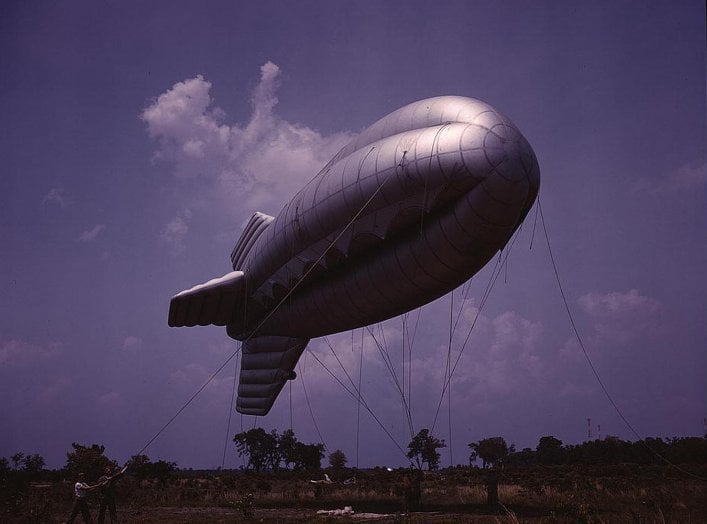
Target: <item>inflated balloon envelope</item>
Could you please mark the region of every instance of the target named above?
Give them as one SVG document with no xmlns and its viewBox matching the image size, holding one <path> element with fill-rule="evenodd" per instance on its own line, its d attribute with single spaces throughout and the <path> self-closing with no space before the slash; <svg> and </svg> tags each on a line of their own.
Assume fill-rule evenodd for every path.
<svg viewBox="0 0 707 524">
<path fill-rule="evenodd" d="M 294 377 L 294 367 L 310 339 L 371 324 L 402 314 L 442 296 L 467 281 L 504 247 L 532 207 L 539 187 L 539 168 L 533 149 L 512 122 L 485 103 L 466 97 L 444 96 L 414 102 L 382 118 L 352 140 L 274 217 L 258 212 L 252 216 L 231 254 L 233 272 L 177 294 L 170 302 L 169 326 L 224 325 L 230 337 L 243 341 L 237 412 L 265 416 L 287 380 Z"/>
</svg>

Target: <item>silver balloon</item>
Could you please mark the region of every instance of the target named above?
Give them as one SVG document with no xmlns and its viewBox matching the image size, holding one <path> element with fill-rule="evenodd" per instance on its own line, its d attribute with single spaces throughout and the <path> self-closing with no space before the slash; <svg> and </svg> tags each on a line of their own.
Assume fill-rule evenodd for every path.
<svg viewBox="0 0 707 524">
<path fill-rule="evenodd" d="M 226 325 L 229 336 L 244 341 L 237 410 L 243 414 L 266 415 L 310 339 L 378 322 L 414 309 L 445 294 L 467 281 L 504 247 L 534 203 L 539 186 L 539 167 L 533 150 L 513 123 L 487 104 L 471 98 L 446 96 L 414 102 L 382 118 L 351 141 L 274 217 L 257 212 L 249 222 L 231 254 L 233 272 L 177 294 L 170 303 L 169 326 Z"/>
</svg>

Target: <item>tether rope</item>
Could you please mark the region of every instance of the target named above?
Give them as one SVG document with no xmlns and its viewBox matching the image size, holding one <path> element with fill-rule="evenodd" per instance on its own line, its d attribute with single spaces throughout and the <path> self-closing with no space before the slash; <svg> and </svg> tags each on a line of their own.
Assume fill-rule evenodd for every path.
<svg viewBox="0 0 707 524">
<path fill-rule="evenodd" d="M 500 269 L 497 273 L 497 270 L 502 266 L 500 256 L 498 257 L 486 287 L 475 316 L 470 327 L 463 345 L 451 371 L 452 376 L 455 370 L 472 332 L 478 320 L 495 281 L 500 273 Z M 430 431 L 433 431 L 436 426 L 436 424 L 441 406 L 448 386 L 448 381 L 446 376 L 445 378 L 442 389 L 435 413 L 434 419 Z"/>
<path fill-rule="evenodd" d="M 358 392 L 357 413 L 356 442 L 356 467 L 359 468 L 359 451 L 360 429 L 360 412 L 361 402 L 362 380 L 363 361 L 364 339 L 364 332 L 365 331 L 361 330 L 361 345 L 359 367 Z M 352 332 L 352 346 L 353 344 L 353 330 Z"/>
<path fill-rule="evenodd" d="M 328 252 L 344 234 L 348 229 L 363 212 L 371 201 L 375 198 L 385 185 L 389 178 L 385 178 L 380 184 L 369 198 L 364 203 L 359 210 L 334 238 L 314 263 L 276 305 L 258 324 L 242 342 L 241 347 L 263 326 L 309 275 L 318 265 Z M 143 447 L 137 454 L 142 454 L 149 446 L 186 408 L 211 382 L 217 375 L 233 358 L 242 348 L 238 348 L 235 352 L 228 357 L 209 377 L 206 381 L 185 403 L 160 429 Z M 371 148 L 370 153 L 376 148 Z"/>
<path fill-rule="evenodd" d="M 304 376 L 305 366 L 298 364 L 298 368 L 300 372 L 301 381 L 305 397 L 308 407 L 309 412 L 313 423 L 318 436 L 326 451 L 328 451 L 328 448 L 324 439 L 323 438 L 316 420 L 311 404 L 304 380 Z M 305 356 L 306 359 L 306 353 Z"/>
<path fill-rule="evenodd" d="M 395 438 L 391 434 L 371 409 L 363 397 L 361 395 L 360 402 L 358 397 L 351 391 L 347 387 L 317 356 L 313 351 L 308 348 L 308 351 L 322 367 L 326 370 L 353 399 L 359 401 L 360 403 L 369 413 L 389 438 L 406 458 L 408 457 Z"/>
<path fill-rule="evenodd" d="M 221 370 L 239 353 L 241 348 L 240 347 L 231 354 L 207 380 L 184 404 L 161 428 L 143 447 L 136 455 L 141 455 L 149 446 L 191 403 L 210 383 Z"/>
<path fill-rule="evenodd" d="M 223 470 L 225 464 L 225 460 L 230 433 L 231 420 L 233 411 L 232 407 L 234 404 L 236 388 L 238 372 L 238 356 L 236 362 L 234 369 L 234 376 L 232 388 L 232 394 L 230 403 L 229 403 L 227 428 L 223 451 L 222 461 L 221 466 Z"/>
<path fill-rule="evenodd" d="M 366 328 L 372 338 L 382 357 L 387 369 L 393 380 L 394 385 L 400 394 L 403 402 L 406 407 L 407 420 L 408 428 L 410 432 L 411 438 L 414 436 L 414 431 L 409 408 L 407 408 L 407 401 L 402 390 L 391 360 L 387 350 L 382 347 L 372 330 L 367 326 Z M 385 341 L 384 336 L 383 339 Z M 382 333 L 382 326 L 381 331 Z"/>
<path fill-rule="evenodd" d="M 587 350 L 581 337 L 575 322 L 564 291 L 555 259 L 553 254 L 547 229 L 543 214 L 539 195 L 538 198 L 538 207 L 542 225 L 555 278 L 574 334 L 584 356 L 595 378 L 608 401 L 629 430 L 638 440 L 648 450 L 656 457 L 666 464 L 687 475 L 702 481 L 707 481 L 707 478 L 696 475 L 682 468 L 675 464 L 648 445 L 645 440 L 638 432 L 624 415 L 605 385 L 598 372 Z"/>
</svg>

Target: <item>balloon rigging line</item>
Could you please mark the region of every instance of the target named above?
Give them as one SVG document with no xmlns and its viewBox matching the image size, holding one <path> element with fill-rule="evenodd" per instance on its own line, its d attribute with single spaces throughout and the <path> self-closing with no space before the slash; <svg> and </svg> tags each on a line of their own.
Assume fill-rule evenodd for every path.
<svg viewBox="0 0 707 524">
<path fill-rule="evenodd" d="M 300 370 L 300 374 L 301 382 L 308 407 L 309 412 L 314 426 L 318 436 L 324 447 L 327 452 L 328 448 L 324 439 L 323 438 L 318 425 L 316 421 L 304 380 L 304 375 L 305 367 L 298 364 L 298 369 Z"/>
<path fill-rule="evenodd" d="M 529 250 L 532 250 L 533 243 L 535 235 L 536 228 L 539 211 L 540 208 L 539 203 L 539 196 L 538 198 L 538 204 L 536 205 L 534 223 L 533 221 L 533 226 L 530 243 Z"/>
<path fill-rule="evenodd" d="M 292 398 L 292 381 L 289 381 L 289 405 L 290 425 L 290 431 L 293 431 L 293 419 Z"/>
<path fill-rule="evenodd" d="M 449 441 L 450 463 L 450 467 L 453 466 L 452 439 L 451 395 L 451 373 L 450 364 L 451 360 L 452 338 L 454 330 L 453 325 L 454 299 L 454 289 L 450 294 L 450 307 L 449 330 L 449 335 L 447 357 L 446 368 L 445 373 L 448 374 L 449 385 L 448 392 L 448 435 Z"/>
<path fill-rule="evenodd" d="M 360 399 L 350 391 L 346 385 L 322 362 L 312 350 L 308 348 L 308 351 L 322 367 L 326 370 L 353 399 L 358 401 L 364 407 L 377 423 L 389 438 L 407 459 L 407 456 L 395 438 L 391 434 L 385 426 L 370 408 L 364 398 L 361 395 Z"/>
<path fill-rule="evenodd" d="M 408 373 L 408 409 L 410 412 L 411 420 L 412 418 L 412 351 L 414 344 L 422 310 L 422 306 L 417 309 L 417 316 L 414 328 L 412 337 L 410 337 L 409 330 L 407 335 L 408 341 L 408 352 L 409 356 Z"/>
<path fill-rule="evenodd" d="M 158 436 L 171 424 L 212 381 L 216 376 L 240 351 L 242 347 L 239 347 L 221 364 L 217 370 L 213 372 L 209 378 L 204 383 L 183 405 L 161 428 L 142 448 L 136 455 L 141 455 Z"/>
<path fill-rule="evenodd" d="M 490 289 L 495 281 L 495 277 L 501 272 L 497 273 L 496 272 L 500 265 L 500 258 L 498 258 L 486 287 L 475 316 L 469 329 L 464 345 L 463 345 L 456 362 L 458 363 L 460 357 L 466 343 L 469 339 L 483 308 Z M 431 428 L 431 432 L 435 428 L 441 406 L 448 383 L 445 376 L 442 389 L 435 413 L 434 419 Z M 456 363 L 452 370 L 452 374 L 456 368 Z"/>
<path fill-rule="evenodd" d="M 406 389 L 406 379 L 405 356 L 405 337 L 407 318 L 407 312 L 402 315 L 401 322 L 402 323 L 401 330 L 401 351 L 402 361 L 401 374 L 403 395 L 405 395 Z M 405 414 L 405 403 L 403 402 L 401 406 L 404 414 Z"/>
<path fill-rule="evenodd" d="M 472 324 L 468 331 L 467 335 L 453 366 L 449 378 L 454 374 L 474 328 L 477 322 L 494 285 L 504 266 L 508 259 L 511 250 L 517 237 L 517 231 L 510 247 L 506 252 L 504 261 L 501 263 L 503 253 L 500 253 L 491 275 L 487 284 Z M 446 390 L 449 385 L 449 380 L 446 380 L 443 385 L 431 430 L 435 428 L 439 412 Z"/>
<path fill-rule="evenodd" d="M 231 420 L 233 411 L 232 407 L 234 404 L 238 371 L 238 358 L 237 356 L 234 371 L 234 377 L 233 381 L 232 390 L 231 400 L 228 406 L 228 416 L 227 429 L 224 444 L 222 460 L 221 467 L 224 468 L 227 448 L 230 432 Z"/>
<path fill-rule="evenodd" d="M 327 337 L 325 335 L 324 339 L 328 346 L 347 378 L 353 389 L 357 393 L 359 400 L 361 397 L 360 390 L 356 386 L 348 372 L 333 348 Z M 409 412 L 406 412 L 408 418 L 407 422 L 411 433 L 411 438 L 413 432 Z M 387 355 L 388 361 L 383 357 L 386 362 L 386 365 L 392 366 L 392 361 L 388 362 L 390 357 L 386 350 L 385 354 Z M 378 343 L 373 334 L 371 333 L 382 356 L 381 346 Z M 394 374 L 394 377 L 398 386 L 398 391 L 401 391 L 397 378 Z M 403 402 L 406 408 L 407 404 L 403 394 Z M 349 394 L 353 395 L 349 390 Z"/>
<path fill-rule="evenodd" d="M 371 328 L 367 326 L 366 329 L 369 333 L 373 339 L 376 346 L 385 364 L 387 369 L 393 380 L 394 384 L 401 395 L 404 396 L 401 390 L 399 382 L 388 353 L 387 351 L 379 342 Z M 380 324 L 377 325 L 380 327 Z"/>
<path fill-rule="evenodd" d="M 359 370 L 358 391 L 357 414 L 356 441 L 356 467 L 359 468 L 359 449 L 360 427 L 360 413 L 361 401 L 362 379 L 363 360 L 364 340 L 364 332 L 362 328 L 361 333 L 361 346 L 360 355 Z M 352 332 L 352 346 L 353 344 L 353 330 Z"/>
<path fill-rule="evenodd" d="M 353 389 L 358 393 L 358 390 L 356 386 L 348 372 L 335 351 L 332 345 L 326 336 L 323 338 L 330 350 L 333 355 L 337 361 L 340 367 L 346 376 Z"/>
<path fill-rule="evenodd" d="M 471 289 L 471 283 L 473 279 L 469 279 L 468 283 L 463 288 L 463 296 L 462 300 L 459 305 L 459 308 L 454 324 L 453 332 L 455 332 L 461 317 L 464 310 L 464 305 L 467 299 Z"/>
<path fill-rule="evenodd" d="M 624 415 L 605 385 L 598 372 L 583 342 L 575 322 L 564 291 L 551 247 L 550 241 L 540 201 L 540 197 L 538 194 L 538 207 L 542 226 L 555 278 L 574 334 L 584 356 L 593 374 L 605 396 L 614 409 L 631 433 L 655 456 L 668 465 L 687 475 L 706 482 L 707 478 L 701 477 L 683 469 L 675 464 L 648 445 L 643 438 Z"/>
<path fill-rule="evenodd" d="M 385 363 L 389 373 L 392 376 L 394 384 L 401 396 L 403 402 L 406 408 L 407 418 L 407 422 L 411 437 L 411 439 L 414 435 L 414 430 L 412 425 L 412 421 L 409 408 L 404 394 L 401 388 L 400 383 L 394 370 L 392 362 L 388 353 L 380 344 L 372 330 L 367 326 L 366 328 L 373 339 L 375 344 Z M 382 329 L 379 323 L 379 327 Z"/>
<path fill-rule="evenodd" d="M 451 375 L 453 375 L 460 361 L 462 354 L 465 349 L 477 320 L 490 295 L 495 284 L 503 268 L 507 265 L 510 254 L 518 237 L 517 231 L 506 252 L 502 263 L 501 260 L 502 254 L 500 254 L 496 267 L 498 270 L 491 280 L 487 284 L 479 309 L 470 329 L 468 333 L 452 368 Z"/>
<path fill-rule="evenodd" d="M 389 178 L 385 178 L 358 211 L 342 229 L 314 263 L 275 306 L 258 324 L 242 342 L 241 346 L 251 339 L 254 335 L 270 318 L 280 307 L 294 292 L 307 277 L 318 265 L 328 252 L 344 234 L 348 229 L 363 212 L 371 201 L 375 198 L 385 185 Z M 208 379 L 160 429 L 143 447 L 137 454 L 142 454 L 149 446 L 186 408 L 206 387 L 216 376 L 233 358 L 240 350 L 240 346 L 234 353 L 230 355 Z M 255 416 L 253 428 L 255 428 Z M 376 148 L 371 148 L 370 152 Z"/>
</svg>

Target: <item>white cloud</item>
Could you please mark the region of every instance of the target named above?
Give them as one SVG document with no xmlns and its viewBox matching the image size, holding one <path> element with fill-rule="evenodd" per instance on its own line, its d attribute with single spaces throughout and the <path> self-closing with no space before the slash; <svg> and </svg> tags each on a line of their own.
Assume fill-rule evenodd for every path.
<svg viewBox="0 0 707 524">
<path fill-rule="evenodd" d="M 707 162 L 700 165 L 692 164 L 686 164 L 673 171 L 668 178 L 670 184 L 680 189 L 693 189 L 702 187 L 707 184 Z"/>
<path fill-rule="evenodd" d="M 63 397 L 65 393 L 73 384 L 71 380 L 65 377 L 60 377 L 50 383 L 40 386 L 37 394 L 35 400 L 38 404 L 47 405 L 52 404 Z"/>
<path fill-rule="evenodd" d="M 617 317 L 632 313 L 647 314 L 658 311 L 661 307 L 659 302 L 649 297 L 641 295 L 637 289 L 632 289 L 627 292 L 611 292 L 603 294 L 597 293 L 588 293 L 580 297 L 578 300 L 583 309 L 592 316 L 601 317 Z"/>
<path fill-rule="evenodd" d="M 52 188 L 43 199 L 43 204 L 54 204 L 58 205 L 63 209 L 67 207 L 70 203 L 67 197 L 63 188 Z"/>
<path fill-rule="evenodd" d="M 189 227 L 187 221 L 191 215 L 187 213 L 182 216 L 178 216 L 174 218 L 168 223 L 166 224 L 159 237 L 160 241 L 168 246 L 171 250 L 173 254 L 178 254 L 184 251 L 185 247 L 185 239 L 189 231 Z"/>
<path fill-rule="evenodd" d="M 99 396 L 95 402 L 100 406 L 107 407 L 115 406 L 122 403 L 122 398 L 120 394 L 114 391 L 111 391 Z"/>
<path fill-rule="evenodd" d="M 632 289 L 627 292 L 589 293 L 580 297 L 578 301 L 583 310 L 594 320 L 594 327 L 595 335 L 606 341 L 625 342 L 646 332 L 655 322 L 663 307 L 660 302 L 650 297 L 642 295 L 637 289 Z"/>
<path fill-rule="evenodd" d="M 89 230 L 83 231 L 76 241 L 85 242 L 90 242 L 96 239 L 101 232 L 105 229 L 105 225 L 99 224 Z"/>
<path fill-rule="evenodd" d="M 707 162 L 699 163 L 691 162 L 683 165 L 664 175 L 657 179 L 641 179 L 635 184 L 633 188 L 635 192 L 644 192 L 656 194 L 660 194 L 684 191 L 697 190 L 707 185 Z"/>
<path fill-rule="evenodd" d="M 19 340 L 10 340 L 5 342 L 0 343 L 0 365 L 4 366 L 13 365 L 28 365 L 33 364 L 39 361 L 44 361 L 59 354 L 59 347 L 56 343 L 45 347 L 32 344 Z"/>
<path fill-rule="evenodd" d="M 126 337 L 123 343 L 122 349 L 126 351 L 135 351 L 140 349 L 143 345 L 143 341 L 141 338 L 137 337 L 131 335 L 131 336 Z"/>
<path fill-rule="evenodd" d="M 179 82 L 159 96 L 141 113 L 140 118 L 146 123 L 149 136 L 157 142 L 158 147 L 154 154 L 154 160 L 172 163 L 175 174 L 185 188 L 184 198 L 193 208 L 196 202 L 206 202 L 224 214 L 240 220 L 258 210 L 275 214 L 291 196 L 320 170 L 323 166 L 351 137 L 347 132 L 325 136 L 307 126 L 282 120 L 275 112 L 280 73 L 279 67 L 270 61 L 261 67 L 260 80 L 251 97 L 251 116 L 245 124 L 226 124 L 226 114 L 215 105 L 210 93 L 212 84 L 201 75 Z M 181 249 L 189 223 L 190 216 L 181 216 L 171 221 L 161 238 Z M 234 197 L 239 198 L 239 206 L 232 205 Z M 198 177 L 199 184 L 186 184 Z"/>
</svg>

